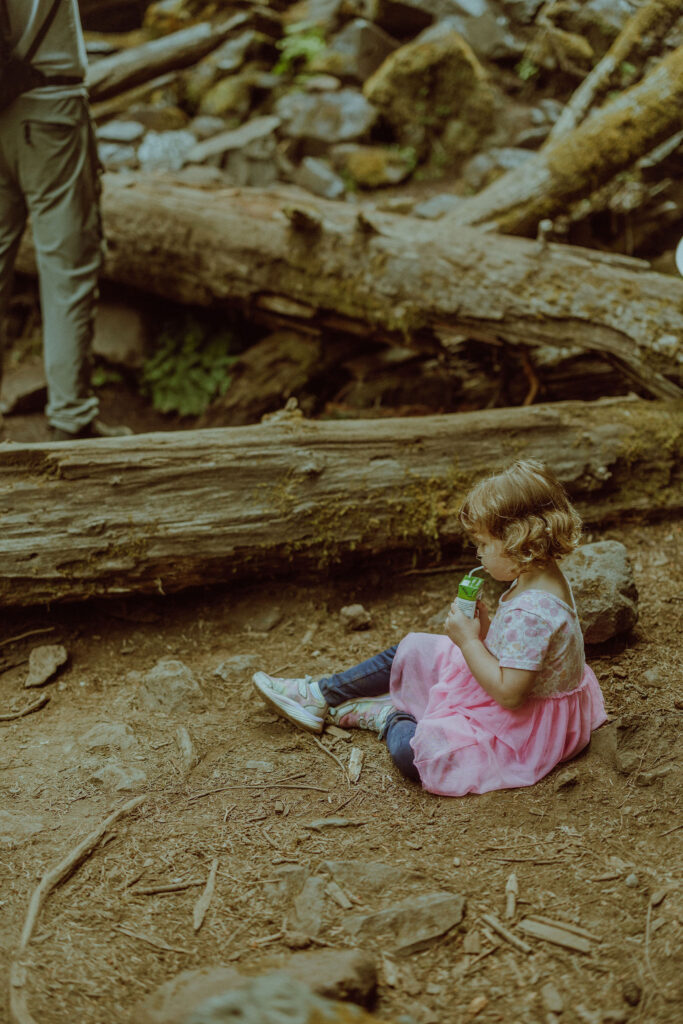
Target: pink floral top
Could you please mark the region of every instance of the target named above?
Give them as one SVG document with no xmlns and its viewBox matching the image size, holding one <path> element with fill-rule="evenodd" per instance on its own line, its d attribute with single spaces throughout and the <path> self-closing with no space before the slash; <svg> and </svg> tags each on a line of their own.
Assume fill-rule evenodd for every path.
<svg viewBox="0 0 683 1024">
<path fill-rule="evenodd" d="M 538 672 L 531 695 L 544 697 L 573 690 L 580 685 L 585 665 L 583 638 L 576 610 L 557 597 L 542 590 L 528 589 L 515 596 L 513 587 L 508 589 L 501 599 L 485 640 L 485 646 L 498 660 L 501 666 L 529 670 Z"/>
</svg>

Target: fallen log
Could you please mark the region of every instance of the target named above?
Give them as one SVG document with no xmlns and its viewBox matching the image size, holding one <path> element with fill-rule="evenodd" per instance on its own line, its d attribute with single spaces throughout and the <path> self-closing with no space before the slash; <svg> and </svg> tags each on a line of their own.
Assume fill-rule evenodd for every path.
<svg viewBox="0 0 683 1024">
<path fill-rule="evenodd" d="M 680 404 L 625 398 L 396 420 L 337 422 L 310 421 L 283 412 L 262 425 L 43 445 L 0 445 L 0 505 L 3 528 L 0 543 L 0 605 L 21 605 L 141 592 L 170 592 L 193 586 L 298 572 L 366 566 L 374 559 L 405 566 L 424 555 L 436 558 L 461 552 L 464 540 L 457 516 L 458 504 L 475 479 L 522 456 L 543 458 L 558 472 L 588 524 L 610 523 L 626 513 L 659 514 L 681 509 Z"/>
<path fill-rule="evenodd" d="M 216 25 L 206 22 L 192 26 L 102 59 L 92 64 L 88 70 L 87 83 L 91 102 L 100 101 L 171 71 L 186 67 L 198 61 L 216 48 L 234 29 L 247 20 L 247 16 L 241 12 L 224 22 Z"/>
<path fill-rule="evenodd" d="M 282 322 L 386 337 L 401 342 L 419 341 L 435 352 L 469 337 L 492 344 L 574 346 L 600 353 L 652 395 L 671 398 L 680 395 L 680 352 L 683 335 L 683 280 L 647 272 L 646 262 L 552 243 L 489 235 L 480 231 L 378 212 L 359 211 L 353 205 L 252 189 L 209 191 L 179 186 L 158 177 L 104 175 L 103 211 L 108 248 L 104 277 L 178 302 L 219 307 L 234 304 L 253 317 L 276 315 Z M 25 237 L 17 263 L 21 270 L 36 273 L 30 238 Z"/>
<path fill-rule="evenodd" d="M 552 141 L 518 167 L 506 173 L 476 195 L 464 200 L 445 219 L 453 230 L 462 225 L 486 227 L 503 233 L 534 234 L 540 221 L 565 210 L 570 202 L 591 193 L 680 129 L 680 111 L 683 104 L 683 46 L 679 46 L 657 64 L 647 77 L 598 110 L 572 130 Z"/>
<path fill-rule="evenodd" d="M 606 53 L 573 94 L 550 132 L 546 146 L 572 129 L 585 118 L 597 95 L 604 91 L 622 63 L 628 59 L 635 47 L 640 47 L 643 58 L 642 45 L 645 38 L 651 51 L 683 13 L 682 0 L 648 0 L 643 6 L 638 8 L 625 25 Z"/>
</svg>

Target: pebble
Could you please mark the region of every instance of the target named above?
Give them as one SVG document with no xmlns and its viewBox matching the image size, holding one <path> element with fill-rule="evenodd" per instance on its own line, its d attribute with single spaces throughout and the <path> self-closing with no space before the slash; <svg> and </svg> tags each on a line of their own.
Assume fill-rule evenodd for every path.
<svg viewBox="0 0 683 1024">
<path fill-rule="evenodd" d="M 547 1010 L 552 1013 L 562 1013 L 564 1009 L 564 1002 L 562 997 L 557 988 L 550 982 L 541 987 L 541 997 L 544 1005 Z"/>
<path fill-rule="evenodd" d="M 625 982 L 622 988 L 622 995 L 624 1000 L 631 1006 L 635 1006 L 640 1002 L 642 995 L 642 990 L 639 984 L 632 980 Z"/>
<path fill-rule="evenodd" d="M 626 886 L 632 888 L 636 888 L 639 884 L 639 880 L 637 874 L 631 873 L 626 877 L 625 882 Z"/>
<path fill-rule="evenodd" d="M 452 862 L 454 867 L 459 867 L 461 864 L 461 860 L 458 856 L 454 857 Z"/>
</svg>

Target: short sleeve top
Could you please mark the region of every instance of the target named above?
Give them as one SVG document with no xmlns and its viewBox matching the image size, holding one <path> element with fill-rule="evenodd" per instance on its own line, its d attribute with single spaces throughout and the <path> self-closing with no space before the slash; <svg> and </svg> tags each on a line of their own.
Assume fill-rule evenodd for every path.
<svg viewBox="0 0 683 1024">
<path fill-rule="evenodd" d="M 580 683 L 585 665 L 583 638 L 576 610 L 554 595 L 538 589 L 528 589 L 515 596 L 512 588 L 507 591 L 507 601 L 501 598 L 484 644 L 502 666 L 538 672 L 531 696 L 546 696 L 575 689 Z"/>
</svg>

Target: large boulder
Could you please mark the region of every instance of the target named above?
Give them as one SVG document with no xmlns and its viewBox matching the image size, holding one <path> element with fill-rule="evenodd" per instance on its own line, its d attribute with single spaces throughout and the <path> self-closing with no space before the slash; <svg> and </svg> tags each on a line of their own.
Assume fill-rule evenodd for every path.
<svg viewBox="0 0 683 1024">
<path fill-rule="evenodd" d="M 393 52 L 374 75 L 367 80 L 363 91 L 368 100 L 381 111 L 401 145 L 413 147 L 420 159 L 427 158 L 437 142 L 441 158 L 449 162 L 460 159 L 474 152 L 491 129 L 495 111 L 495 93 L 485 70 L 461 35 L 451 30 L 436 32 L 429 30 L 432 34 L 426 39 L 421 37 Z"/>
<path fill-rule="evenodd" d="M 586 643 L 601 643 L 620 633 L 632 628 L 638 617 L 638 594 L 626 548 L 620 542 L 607 540 L 581 546 L 563 560 L 561 568 L 572 587 Z"/>
<path fill-rule="evenodd" d="M 321 1000 L 352 1000 L 357 1004 L 367 1005 L 372 999 L 376 985 L 376 968 L 372 957 L 362 950 L 323 950 L 291 954 L 273 964 L 277 971 L 264 975 L 259 979 L 249 978 L 235 968 L 227 966 L 209 966 L 196 970 L 186 970 L 162 985 L 136 1009 L 135 1019 L 138 1024 L 189 1024 L 189 1020 L 196 1021 L 201 1006 L 221 1007 L 221 1015 L 198 1017 L 202 1021 L 252 1021 L 242 1006 L 253 1000 L 253 1007 L 258 1007 L 264 988 L 270 991 L 272 979 L 277 979 L 277 989 L 285 981 L 287 992 L 296 992 L 300 1010 L 315 1006 L 320 1010 L 329 1008 Z M 315 1020 L 367 1019 L 355 1005 L 347 1007 L 351 1014 L 346 1018 L 320 1016 Z M 261 1005 L 263 1016 L 252 1018 L 260 1024 L 269 1020 L 266 1002 Z M 236 1011 L 234 1017 L 226 1013 L 226 1006 L 236 1002 L 231 1008 Z M 287 1021 L 294 1022 L 300 1018 L 286 1016 Z M 300 1020 L 308 1022 L 309 1017 L 305 1014 Z"/>
</svg>

